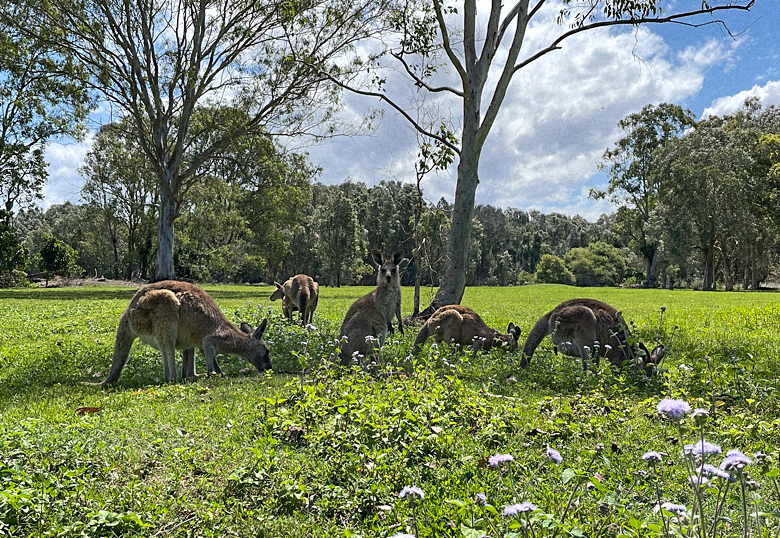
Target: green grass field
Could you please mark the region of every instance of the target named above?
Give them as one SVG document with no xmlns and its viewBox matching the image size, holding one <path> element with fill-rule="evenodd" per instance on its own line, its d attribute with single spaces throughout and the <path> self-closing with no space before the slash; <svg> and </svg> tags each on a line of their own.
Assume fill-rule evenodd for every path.
<svg viewBox="0 0 780 538">
<path fill-rule="evenodd" d="M 522 328 L 521 342 L 537 318 L 565 299 L 592 296 L 620 309 L 641 341 L 664 344 L 668 352 L 663 372 L 650 378 L 632 371 L 613 371 L 603 360 L 599 370 L 583 372 L 577 360 L 554 355 L 548 341 L 539 348 L 529 368 L 519 369 L 519 356 L 499 350 L 477 356 L 429 346 L 417 359 L 409 356 L 416 327 L 390 336 L 373 374 L 334 366 L 339 325 L 348 305 L 372 288 L 323 288 L 312 331 L 288 323 L 281 317 L 280 304 L 268 301 L 273 287 L 206 286 L 231 320 L 256 324 L 269 316 L 268 340 L 275 369 L 292 373 L 259 374 L 240 358 L 219 357 L 227 376 L 165 386 L 159 352 L 137 344 L 117 386 L 105 390 L 75 384 L 104 378 L 110 365 L 116 323 L 135 289 L 107 287 L 0 291 L 0 536 L 225 536 L 386 537 L 401 534 L 474 538 L 484 536 L 777 536 L 780 498 L 775 482 L 780 431 L 776 368 L 780 343 L 778 294 L 570 288 L 539 285 L 513 288 L 469 288 L 462 302 L 503 332 L 510 320 Z M 726 450 L 768 453 L 772 463 L 748 465 L 749 477 L 732 472 L 735 483 L 715 478 L 699 494 L 688 483 L 690 467 L 680 448 L 702 436 Z M 710 413 L 702 432 L 689 417 L 678 424 L 657 414 L 656 406 L 663 398 L 679 398 Z M 398 496 L 404 486 L 419 486 L 426 496 L 416 504 Z M 514 455 L 513 463 L 494 470 L 484 460 L 497 453 Z M 537 510 L 506 517 L 504 507 L 531 501 Z M 686 505 L 687 515 L 654 510 L 659 501 Z M 653 468 L 640 458 L 648 449 L 662 453 L 664 462 Z M 558 450 L 564 460 L 559 466 L 544 456 L 548 447 Z M 411 313 L 412 289 L 404 289 L 404 314 Z M 719 464 L 724 454 L 708 456 L 707 463 Z M 474 502 L 478 493 L 486 494 L 486 507 Z M 755 479 L 761 488 L 752 492 L 748 478 Z M 423 290 L 423 307 L 430 299 L 430 290 Z"/>
</svg>

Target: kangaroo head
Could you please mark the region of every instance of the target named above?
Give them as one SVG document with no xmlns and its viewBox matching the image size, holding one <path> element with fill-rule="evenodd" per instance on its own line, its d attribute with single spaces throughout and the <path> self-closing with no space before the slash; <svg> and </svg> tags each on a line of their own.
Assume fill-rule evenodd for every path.
<svg viewBox="0 0 780 538">
<path fill-rule="evenodd" d="M 276 287 L 275 291 L 271 294 L 270 299 L 272 301 L 274 301 L 283 298 L 285 294 L 283 286 L 277 282 L 274 282 L 274 283 Z"/>
<path fill-rule="evenodd" d="M 660 344 L 655 347 L 650 353 L 644 345 L 645 344 L 639 344 L 640 348 L 644 353 L 642 360 L 642 367 L 648 375 L 652 374 L 656 366 L 658 366 L 665 356 L 664 346 Z"/>
<path fill-rule="evenodd" d="M 383 259 L 382 254 L 379 250 L 375 249 L 371 252 L 374 261 L 379 268 L 377 276 L 377 283 L 381 284 L 385 283 L 390 284 L 394 279 L 398 279 L 400 281 L 398 266 L 403 259 L 403 250 L 399 250 L 395 251 L 390 259 Z"/>
<path fill-rule="evenodd" d="M 250 347 L 249 352 L 246 358 L 252 364 L 260 371 L 272 369 L 270 358 L 270 350 L 263 337 L 265 331 L 267 326 L 267 317 L 254 331 L 248 323 L 241 323 L 240 330 L 250 336 Z"/>
<path fill-rule="evenodd" d="M 508 338 L 507 341 L 509 345 L 509 351 L 513 352 L 518 349 L 519 341 L 520 329 L 514 323 L 510 322 L 507 329 L 507 334 Z"/>
</svg>

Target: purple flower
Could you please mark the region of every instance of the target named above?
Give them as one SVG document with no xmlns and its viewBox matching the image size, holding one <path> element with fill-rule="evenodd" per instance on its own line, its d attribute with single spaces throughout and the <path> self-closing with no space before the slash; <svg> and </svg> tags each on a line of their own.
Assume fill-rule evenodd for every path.
<svg viewBox="0 0 780 538">
<path fill-rule="evenodd" d="M 310 323 L 307 323 L 305 327 L 307 329 L 315 331 L 317 330 L 317 327 Z"/>
<path fill-rule="evenodd" d="M 695 471 L 707 477 L 712 477 L 723 478 L 728 480 L 732 479 L 731 478 L 730 474 L 725 471 L 718 468 L 713 465 L 709 464 L 705 464 L 698 467 Z"/>
<path fill-rule="evenodd" d="M 533 503 L 527 502 L 506 506 L 503 513 L 504 515 L 509 516 L 516 515 L 522 513 L 536 510 L 537 508 Z"/>
<path fill-rule="evenodd" d="M 485 507 L 487 503 L 486 499 L 486 495 L 483 493 L 477 493 L 476 495 L 475 502 L 478 506 Z"/>
<path fill-rule="evenodd" d="M 740 470 L 752 463 L 752 460 L 738 450 L 731 450 L 726 453 L 726 456 L 720 466 L 720 469 L 728 471 L 733 469 Z"/>
<path fill-rule="evenodd" d="M 656 451 L 647 451 L 642 456 L 642 460 L 646 461 L 651 464 L 662 463 L 663 459 L 660 453 Z"/>
<path fill-rule="evenodd" d="M 679 517 L 679 516 L 687 514 L 687 508 L 685 505 L 670 503 L 671 502 L 666 502 L 661 505 L 662 509 L 672 513 Z"/>
<path fill-rule="evenodd" d="M 664 399 L 659 402 L 657 406 L 657 410 L 673 420 L 679 422 L 690 410 L 690 405 L 686 402 L 682 400 L 668 399 Z"/>
<path fill-rule="evenodd" d="M 546 451 L 546 456 L 553 460 L 556 464 L 560 465 L 562 463 L 563 459 L 560 453 L 556 450 L 550 447 L 548 447 Z"/>
<path fill-rule="evenodd" d="M 399 498 L 403 498 L 409 495 L 413 498 L 417 498 L 421 500 L 424 498 L 424 494 L 422 490 L 418 487 L 414 486 L 407 486 L 403 488 L 399 494 Z"/>
<path fill-rule="evenodd" d="M 722 451 L 719 445 L 702 440 L 701 440 L 696 443 L 685 445 L 683 451 L 685 455 L 690 455 L 697 456 L 707 454 L 720 454 Z"/>
<path fill-rule="evenodd" d="M 416 538 L 414 535 L 406 533 L 398 533 L 393 535 L 389 538 Z"/>
<path fill-rule="evenodd" d="M 488 461 L 491 467 L 495 468 L 500 467 L 501 463 L 513 461 L 513 456 L 509 454 L 496 454 L 490 457 Z"/>
<path fill-rule="evenodd" d="M 689 478 L 689 482 L 692 487 L 701 487 L 705 485 L 709 482 L 709 479 L 704 476 L 696 475 L 691 475 Z"/>
</svg>

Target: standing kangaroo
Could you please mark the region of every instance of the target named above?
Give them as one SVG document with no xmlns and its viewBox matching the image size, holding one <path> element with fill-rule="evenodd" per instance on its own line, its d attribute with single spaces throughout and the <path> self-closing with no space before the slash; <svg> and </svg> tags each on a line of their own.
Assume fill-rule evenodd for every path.
<svg viewBox="0 0 780 538">
<path fill-rule="evenodd" d="M 312 323 L 313 314 L 317 307 L 318 301 L 318 283 L 308 276 L 304 274 L 299 274 L 288 279 L 282 284 L 274 282 L 276 289 L 269 298 L 272 301 L 282 298 L 282 309 L 283 313 L 288 320 L 292 321 L 292 312 L 298 310 L 302 324 Z"/>
<path fill-rule="evenodd" d="M 620 312 L 606 303 L 596 300 L 583 298 L 565 301 L 540 318 L 531 330 L 525 342 L 522 352 L 521 366 L 527 366 L 536 348 L 547 335 L 551 335 L 556 354 L 559 348 L 565 355 L 581 357 L 583 369 L 587 369 L 587 358 L 593 358 L 596 365 L 602 356 L 607 357 L 614 366 L 628 364 L 649 370 L 652 365 L 658 364 L 664 355 L 663 345 L 658 345 L 651 354 L 642 343 L 635 343 Z"/>
<path fill-rule="evenodd" d="M 209 374 L 222 374 L 215 358 L 220 353 L 237 355 L 246 359 L 260 371 L 271 369 L 269 348 L 263 338 L 267 323 L 265 319 L 255 331 L 247 323 L 242 323 L 240 330 L 227 319 L 214 300 L 202 289 L 192 284 L 176 281 L 162 281 L 141 286 L 120 318 L 117 330 L 112 365 L 107 378 L 97 385 L 113 384 L 119 377 L 128 360 L 133 343 L 137 338 L 161 352 L 166 382 L 176 381 L 175 349 L 182 350 L 182 379 L 195 377 L 195 348 L 199 349 L 205 358 Z"/>
<path fill-rule="evenodd" d="M 496 330 L 489 327 L 476 312 L 467 307 L 459 305 L 447 305 L 439 308 L 434 313 L 422 326 L 414 342 L 414 354 L 418 354 L 427 339 L 431 336 L 438 342 L 454 343 L 462 347 L 469 346 L 476 352 L 483 350 L 487 351 L 496 346 L 507 344 L 510 351 L 515 351 L 518 347 L 518 337 L 521 331 L 510 321 L 506 334 L 501 334 Z"/>
<path fill-rule="evenodd" d="M 347 366 L 355 353 L 368 357 L 375 348 L 384 344 L 388 330 L 392 328 L 393 317 L 397 317 L 399 330 L 403 335 L 403 327 L 401 315 L 401 296 L 399 265 L 403 259 L 403 250 L 398 250 L 393 253 L 392 258 L 383 260 L 381 252 L 375 249 L 372 253 L 372 258 L 378 267 L 377 286 L 374 290 L 356 301 L 349 309 L 341 326 L 340 335 L 348 340 L 342 343 L 341 354 L 341 363 Z"/>
</svg>

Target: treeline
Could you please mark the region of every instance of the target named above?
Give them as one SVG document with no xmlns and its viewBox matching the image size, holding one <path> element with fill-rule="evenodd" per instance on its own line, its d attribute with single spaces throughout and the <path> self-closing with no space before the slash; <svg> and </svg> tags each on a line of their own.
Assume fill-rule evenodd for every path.
<svg viewBox="0 0 780 538">
<path fill-rule="evenodd" d="M 618 210 L 591 223 L 580 217 L 482 205 L 476 208 L 467 273 L 467 285 L 512 285 L 533 282 L 554 282 L 585 286 L 626 285 L 744 288 L 757 288 L 775 269 L 780 252 L 780 112 L 753 99 L 734 115 L 698 121 L 677 105 L 649 106 L 621 121 L 625 136 L 604 154 L 603 166 L 611 180 L 605 191 L 591 191 L 593 198 L 610 198 Z M 413 184 L 385 180 L 372 188 L 355 181 L 329 186 L 316 181 L 319 172 L 303 154 L 285 153 L 267 137 L 255 137 L 222 159 L 205 165 L 177 208 L 174 261 L 177 277 L 203 282 L 272 282 L 303 271 L 327 286 L 371 283 L 374 269 L 367 264 L 372 247 L 388 252 L 402 247 L 410 260 L 404 271 L 404 284 L 438 285 L 446 254 L 452 208 L 444 199 L 430 204 Z M 100 131 L 81 171 L 85 179 L 81 203 L 3 212 L 0 224 L 1 275 L 6 286 L 23 280 L 25 275 L 84 275 L 123 279 L 151 279 L 156 252 L 158 193 L 153 171 L 121 124 L 111 124 Z"/>
</svg>

